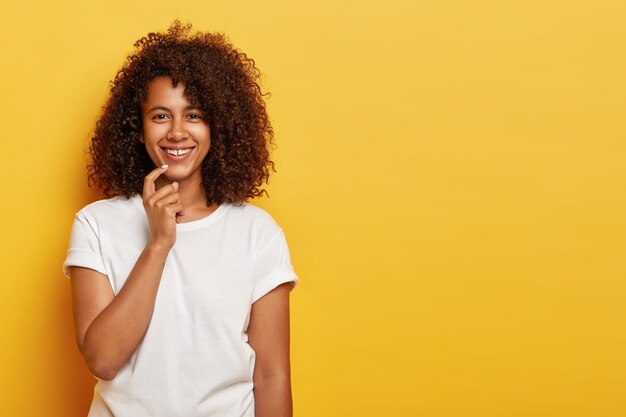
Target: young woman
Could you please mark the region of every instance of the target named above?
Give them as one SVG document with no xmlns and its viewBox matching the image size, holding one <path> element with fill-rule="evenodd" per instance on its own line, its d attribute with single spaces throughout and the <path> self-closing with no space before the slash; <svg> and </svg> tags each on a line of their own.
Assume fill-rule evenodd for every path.
<svg viewBox="0 0 626 417">
<path fill-rule="evenodd" d="M 289 293 L 297 281 L 284 234 L 268 213 L 244 201 L 262 194 L 273 166 L 268 150 L 274 137 L 258 82 L 259 73 L 251 59 L 228 43 L 222 34 L 191 33 L 191 27 L 175 22 L 166 33 L 151 33 L 134 44 L 137 49 L 112 81 L 110 97 L 95 128 L 90 150 L 93 161 L 89 168 L 89 181 L 102 189 L 107 199 L 91 203 L 76 214 L 64 270 L 72 285 L 77 342 L 90 370 L 98 379 L 89 416 L 144 417 L 166 416 L 273 417 L 292 416 L 289 351 Z"/>
</svg>

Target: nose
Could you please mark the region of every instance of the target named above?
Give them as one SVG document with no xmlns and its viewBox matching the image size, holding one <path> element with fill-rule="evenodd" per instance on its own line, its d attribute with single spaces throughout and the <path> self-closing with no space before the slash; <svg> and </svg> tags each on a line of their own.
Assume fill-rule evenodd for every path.
<svg viewBox="0 0 626 417">
<path fill-rule="evenodd" d="M 168 132 L 167 138 L 174 141 L 180 141 L 186 138 L 187 134 L 184 127 L 184 121 L 179 118 L 173 118 L 170 126 L 170 130 Z"/>
</svg>

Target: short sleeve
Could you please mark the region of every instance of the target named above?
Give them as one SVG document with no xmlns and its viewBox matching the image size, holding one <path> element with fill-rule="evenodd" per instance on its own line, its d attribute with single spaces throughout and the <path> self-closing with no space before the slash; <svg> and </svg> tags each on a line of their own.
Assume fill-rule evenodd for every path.
<svg viewBox="0 0 626 417">
<path fill-rule="evenodd" d="M 253 272 L 254 282 L 252 304 L 281 284 L 288 282 L 293 282 L 294 288 L 298 280 L 291 263 L 290 255 L 285 236 L 281 228 L 278 231 L 266 246 L 261 249 L 254 262 Z"/>
<path fill-rule="evenodd" d="M 94 220 L 89 220 L 87 216 L 80 212 L 76 214 L 73 224 L 67 256 L 63 265 L 63 274 L 69 278 L 68 269 L 69 266 L 77 266 L 92 269 L 106 275 L 106 272 L 102 258 L 97 225 Z"/>
</svg>

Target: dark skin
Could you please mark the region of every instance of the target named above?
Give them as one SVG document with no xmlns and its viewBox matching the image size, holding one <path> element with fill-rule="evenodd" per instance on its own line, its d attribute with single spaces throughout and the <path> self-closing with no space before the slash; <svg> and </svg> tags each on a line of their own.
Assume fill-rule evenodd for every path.
<svg viewBox="0 0 626 417">
<path fill-rule="evenodd" d="M 207 216 L 217 208 L 218 204 L 208 205 L 201 175 L 201 164 L 210 147 L 210 130 L 198 109 L 193 108 L 183 93 L 185 87 L 181 84 L 174 88 L 169 77 L 159 77 L 151 82 L 147 100 L 142 105 L 143 139 L 148 153 L 157 167 L 145 177 L 142 198 L 149 225 L 149 240 L 121 290 L 115 295 L 106 276 L 93 270 L 80 267 L 70 267 L 77 343 L 93 375 L 105 380 L 113 379 L 119 370 L 130 358 L 141 342 L 148 328 L 166 259 L 176 240 L 176 223 L 193 221 Z M 252 305 L 247 340 L 256 353 L 254 380 L 256 417 L 292 417 L 289 347 L 289 294 L 292 284 L 287 282 L 271 291 Z M 167 156 L 168 150 L 185 154 Z M 161 167 L 165 161 L 169 166 Z"/>
</svg>

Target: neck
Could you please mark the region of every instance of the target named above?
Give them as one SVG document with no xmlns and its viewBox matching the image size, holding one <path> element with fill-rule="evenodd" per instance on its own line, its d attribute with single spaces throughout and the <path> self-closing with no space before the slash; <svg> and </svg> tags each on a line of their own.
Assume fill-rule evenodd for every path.
<svg viewBox="0 0 626 417">
<path fill-rule="evenodd" d="M 196 209 L 201 210 L 208 207 L 206 193 L 200 176 L 195 176 L 181 181 L 177 181 L 179 184 L 178 192 L 180 196 L 182 205 L 184 205 L 186 210 Z M 157 190 L 164 186 L 171 184 L 173 182 L 162 174 L 155 183 L 155 186 Z"/>
<path fill-rule="evenodd" d="M 180 184 L 178 190 L 183 206 L 183 213 L 181 217 L 177 218 L 177 223 L 184 223 L 197 220 L 209 215 L 218 208 L 219 204 L 215 203 L 208 205 L 205 189 L 202 183 L 202 178 L 199 176 L 186 179 L 181 181 L 176 181 Z M 157 190 L 164 186 L 173 183 L 164 176 L 160 176 L 155 183 L 155 187 Z"/>
</svg>

